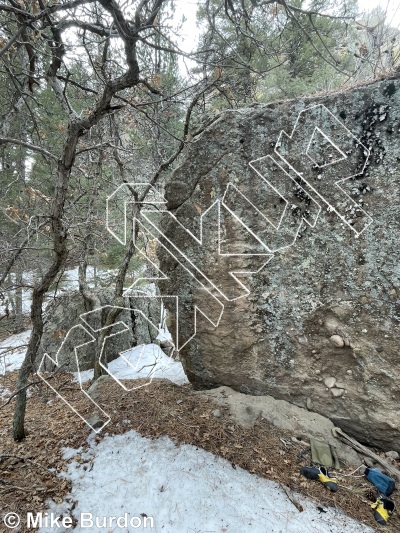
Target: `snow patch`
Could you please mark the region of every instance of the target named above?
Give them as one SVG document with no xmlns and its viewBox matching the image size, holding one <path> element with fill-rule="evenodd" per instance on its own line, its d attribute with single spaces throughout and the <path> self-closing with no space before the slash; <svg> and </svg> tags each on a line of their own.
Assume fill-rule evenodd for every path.
<svg viewBox="0 0 400 533">
<path fill-rule="evenodd" d="M 92 441 L 85 458 L 91 462 L 91 468 L 84 470 L 85 465 L 75 461 L 71 462 L 64 476 L 72 481 L 72 492 L 61 505 L 51 503 L 48 512 L 65 515 L 67 508 L 79 520 L 81 513 L 92 513 L 94 517 L 124 516 L 126 512 L 132 517 L 145 513 L 149 517 L 153 517 L 155 530 L 166 533 L 182 533 L 190 531 L 240 533 L 247 531 L 258 533 L 319 533 L 324 530 L 333 533 L 373 533 L 372 529 L 355 521 L 336 509 L 327 508 L 325 513 L 320 513 L 315 502 L 296 494 L 305 510 L 300 513 L 290 501 L 277 483 L 252 475 L 239 467 L 234 470 L 229 462 L 201 449 L 188 445 L 176 446 L 167 436 L 152 441 L 133 430 L 123 435 L 107 436 L 97 445 Z M 132 532 L 139 529 L 112 527 L 113 533 Z M 74 533 L 79 533 L 85 530 L 79 523 Z M 51 529 L 41 528 L 40 533 L 50 533 Z M 76 501 L 76 507 L 72 510 L 69 502 Z"/>
<path fill-rule="evenodd" d="M 0 343 L 0 375 L 5 375 L 5 373 L 20 369 L 26 353 L 27 348 L 26 346 L 29 341 L 31 330 L 27 330 L 23 332 L 9 337 Z"/>
<path fill-rule="evenodd" d="M 7 400 L 12 394 L 12 392 L 8 389 L 0 385 L 0 400 Z M 1 403 L 0 401 L 0 405 L 1 407 Z"/>
<path fill-rule="evenodd" d="M 172 381 L 178 385 L 188 383 L 187 377 L 184 373 L 183 368 L 181 363 L 167 356 L 158 345 L 152 344 L 137 347 L 122 353 L 120 357 L 109 363 L 109 370 L 117 379 L 166 378 Z"/>
<path fill-rule="evenodd" d="M 146 378 L 163 378 L 168 379 L 174 383 L 180 385 L 189 383 L 182 366 L 181 362 L 175 360 L 164 353 L 158 345 L 152 344 L 135 347 L 123 353 L 116 359 L 109 363 L 108 368 L 113 377 L 119 380 L 132 380 Z M 74 372 L 74 381 L 84 383 L 93 378 L 93 370 L 79 372 Z"/>
</svg>

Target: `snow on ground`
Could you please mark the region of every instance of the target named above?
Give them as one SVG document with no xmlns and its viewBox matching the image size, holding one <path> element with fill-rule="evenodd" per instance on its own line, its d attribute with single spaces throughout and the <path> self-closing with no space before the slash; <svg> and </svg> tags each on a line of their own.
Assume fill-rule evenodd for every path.
<svg viewBox="0 0 400 533">
<path fill-rule="evenodd" d="M 189 383 L 185 374 L 181 363 L 167 356 L 158 345 L 152 344 L 148 344 L 122 353 L 120 357 L 109 363 L 109 370 L 119 379 L 135 379 L 148 377 L 155 378 L 165 378 L 169 379 L 178 385 Z"/>
<path fill-rule="evenodd" d="M 158 345 L 150 344 L 136 347 L 124 352 L 116 359 L 108 364 L 108 368 L 110 373 L 115 379 L 120 380 L 146 378 L 165 378 L 179 385 L 184 384 L 188 382 L 181 363 L 169 357 L 162 351 Z M 74 379 L 83 383 L 93 378 L 93 370 L 81 371 L 79 376 L 78 372 L 74 372 Z"/>
<path fill-rule="evenodd" d="M 11 396 L 12 392 L 8 389 L 4 387 L 0 384 L 0 407 L 2 403 L 2 402 L 6 400 Z"/>
<path fill-rule="evenodd" d="M 239 468 L 233 469 L 230 463 L 205 451 L 189 445 L 177 446 L 167 437 L 153 440 L 142 437 L 134 430 L 123 435 L 107 436 L 98 444 L 89 436 L 89 451 L 66 449 L 64 457 L 71 460 L 78 452 L 83 459 L 92 462 L 92 468 L 84 470 L 85 463 L 74 461 L 70 463 L 66 477 L 72 481 L 72 492 L 62 504 L 51 503 L 48 512 L 67 515 L 73 501 L 78 502 L 72 513 L 79 521 L 81 513 L 92 513 L 93 517 L 121 517 L 120 527 L 114 522 L 110 527 L 96 526 L 86 528 L 88 522 L 78 525 L 74 532 L 88 531 L 122 533 L 151 530 L 149 520 L 145 529 L 143 513 L 154 520 L 154 531 L 162 533 L 218 532 L 225 533 L 241 533 L 249 531 L 257 533 L 344 533 L 369 533 L 373 530 L 356 522 L 335 509 L 327 509 L 326 513 L 319 513 L 315 502 L 297 495 L 305 510 L 301 514 L 276 483 L 259 477 Z M 165 377 L 178 384 L 188 383 L 181 363 L 166 356 L 156 344 L 130 349 L 109 364 L 109 370 L 116 379 L 135 379 L 145 377 Z M 20 346 L 27 343 L 31 331 L 26 331 L 0 342 L 0 374 L 20 368 L 26 349 Z M 80 373 L 82 382 L 92 377 L 93 370 Z M 0 398 L 5 398 L 11 393 L 0 386 Z M 55 531 L 53 526 L 40 528 L 41 533 L 49 533 Z M 127 512 L 127 526 L 123 523 Z M 128 522 L 135 517 L 132 526 Z M 13 352 L 4 352 L 13 347 Z M 143 526 L 137 527 L 140 520 Z"/>
<path fill-rule="evenodd" d="M 181 363 L 167 356 L 158 345 L 152 344 L 135 347 L 123 353 L 116 359 L 108 364 L 110 374 L 117 380 L 132 380 L 142 378 L 165 378 L 179 385 L 184 384 L 188 382 Z M 32 330 L 28 330 L 19 334 L 11 336 L 0 343 L 0 376 L 11 371 L 18 370 L 21 366 L 25 356 L 26 348 Z M 85 383 L 93 378 L 93 370 L 86 370 L 88 371 L 73 372 L 75 382 Z"/>
<path fill-rule="evenodd" d="M 181 363 L 167 356 L 158 345 L 152 344 L 135 347 L 123 353 L 116 359 L 109 363 L 109 370 L 111 375 L 118 380 L 146 378 L 165 378 L 179 385 L 184 384 L 188 382 Z M 11 371 L 18 370 L 21 366 L 25 356 L 26 348 L 32 330 L 28 330 L 19 334 L 11 336 L 0 343 L 0 376 Z M 75 382 L 85 383 L 93 378 L 93 370 L 73 372 Z"/>
<path fill-rule="evenodd" d="M 167 341 L 172 343 L 173 341 L 172 336 L 167 327 L 164 324 L 164 326 L 159 328 L 159 332 L 157 337 L 156 339 L 160 341 Z"/>
<path fill-rule="evenodd" d="M 79 289 L 79 271 L 78 267 L 72 268 L 74 269 L 67 270 L 63 273 L 62 280 L 60 286 L 62 290 L 67 291 L 73 291 Z M 93 266 L 88 266 L 86 272 L 87 282 L 90 288 L 95 286 L 95 281 L 99 282 L 103 280 L 103 281 L 109 278 L 115 274 L 118 270 L 107 270 L 99 269 L 95 270 Z"/>
<path fill-rule="evenodd" d="M 72 481 L 72 492 L 62 504 L 58 505 L 53 502 L 47 512 L 66 515 L 75 500 L 76 506 L 71 513 L 79 522 L 74 532 L 78 533 L 87 529 L 88 522 L 82 522 L 82 518 L 91 519 L 86 513 L 92 513 L 92 518 L 124 517 L 127 512 L 127 526 L 123 523 L 114 523 L 103 528 L 102 520 L 97 527 L 95 521 L 91 531 L 121 533 L 149 530 L 165 533 L 215 532 L 234 533 L 254 532 L 267 533 L 369 533 L 373 530 L 351 519 L 338 510 L 325 508 L 326 513 L 319 513 L 316 503 L 301 496 L 295 495 L 305 509 L 300 513 L 276 483 L 256 476 L 238 467 L 234 470 L 229 462 L 201 449 L 188 445 L 176 446 L 167 436 L 152 441 L 132 430 L 123 435 L 107 436 L 97 445 L 89 438 L 89 451 L 65 449 L 65 458 L 69 459 L 79 452 L 81 463 L 72 460 L 64 476 Z M 154 519 L 154 528 L 143 527 L 145 515 Z M 51 528 L 41 527 L 40 533 L 51 533 Z M 135 517 L 139 517 L 130 526 L 129 522 Z M 90 461 L 90 469 L 85 463 Z M 141 519 L 142 527 L 137 527 Z"/>
<path fill-rule="evenodd" d="M 11 336 L 0 343 L 0 376 L 4 376 L 8 372 L 18 370 L 21 366 L 25 356 L 26 350 L 26 346 L 29 340 L 31 330 L 28 330 L 21 333 Z M 12 393 L 0 383 L 0 406 L 2 401 L 7 399 Z"/>
<path fill-rule="evenodd" d="M 51 504 L 48 513 L 65 513 L 75 499 L 78 503 L 72 513 L 79 521 L 81 513 L 92 513 L 93 517 L 126 517 L 128 526 L 118 527 L 114 523 L 109 527 L 95 526 L 89 530 L 121 532 L 142 531 L 149 528 L 137 527 L 140 520 L 144 525 L 142 513 L 154 519 L 154 531 L 166 533 L 207 532 L 240 533 L 249 531 L 266 533 L 318 533 L 322 531 L 333 533 L 368 533 L 373 531 L 332 508 L 321 514 L 311 500 L 297 496 L 306 511 L 300 514 L 276 483 L 255 476 L 240 468 L 233 469 L 230 463 L 205 451 L 189 445 L 177 446 L 167 437 L 152 441 L 132 430 L 124 435 L 108 436 L 97 445 L 89 437 L 89 451 L 65 449 L 65 459 L 72 459 L 79 451 L 83 459 L 92 461 L 93 469 L 83 470 L 84 463 L 74 461 L 70 464 L 66 477 L 72 481 L 72 493 L 62 505 Z M 127 350 L 109 364 L 110 373 L 117 379 L 134 379 L 146 377 L 165 377 L 178 384 L 188 383 L 181 363 L 166 356 L 157 345 L 152 344 Z M 30 330 L 11 337 L 0 343 L 0 375 L 20 367 L 27 348 L 18 348 L 29 340 Z M 80 376 L 82 382 L 91 378 L 94 371 L 84 371 Z M 11 393 L 0 386 L 0 398 L 5 398 Z M 42 533 L 54 532 L 54 526 L 40 528 Z M 87 522 L 73 530 L 78 533 L 87 529 Z M 129 522 L 132 517 L 137 517 L 130 527 Z M 8 349 L 14 347 L 14 351 L 5 353 Z"/>
<path fill-rule="evenodd" d="M 7 372 L 18 370 L 21 366 L 25 356 L 27 345 L 32 330 L 27 330 L 23 332 L 9 337 L 0 343 L 0 376 L 5 374 Z"/>
<path fill-rule="evenodd" d="M 79 281 L 78 266 L 72 269 L 64 271 L 59 281 L 55 290 L 49 292 L 43 305 L 44 310 L 46 307 L 48 302 L 54 297 L 57 292 L 58 295 L 68 291 L 77 291 L 79 287 Z M 94 287 L 95 283 L 100 283 L 108 279 L 115 274 L 116 270 L 107 270 L 99 269 L 95 270 L 92 266 L 87 267 L 87 280 L 89 287 Z M 22 304 L 23 314 L 29 315 L 32 301 L 32 290 L 25 287 L 22 291 Z M 24 273 L 23 278 L 25 284 L 34 284 L 37 275 L 34 271 Z M 5 313 L 7 306 L 10 312 L 11 310 L 11 305 L 5 301 L 0 301 L 0 315 Z M 10 297 L 15 298 L 15 291 L 13 290 L 6 293 L 6 298 Z M 15 274 L 11 275 L 13 281 L 15 281 Z"/>
<path fill-rule="evenodd" d="M 77 383 L 81 383 L 82 384 L 87 382 L 91 380 L 93 377 L 94 372 L 93 369 L 89 369 L 91 370 L 87 370 L 78 372 L 72 372 L 73 376 L 73 380 Z"/>
</svg>

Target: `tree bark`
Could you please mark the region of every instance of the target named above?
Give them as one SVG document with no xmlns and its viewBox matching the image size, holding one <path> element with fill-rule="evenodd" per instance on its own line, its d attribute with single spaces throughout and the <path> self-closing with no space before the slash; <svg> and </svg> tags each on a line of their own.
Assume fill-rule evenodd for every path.
<svg viewBox="0 0 400 533">
<path fill-rule="evenodd" d="M 23 286 L 22 288 L 23 283 L 22 272 L 18 271 L 16 275 L 16 280 L 15 303 L 15 317 L 13 330 L 14 334 L 20 333 L 24 330 L 23 321 Z"/>
<path fill-rule="evenodd" d="M 13 438 L 18 441 L 25 439 L 26 387 L 29 376 L 33 370 L 43 331 L 43 302 L 46 294 L 57 275 L 64 267 L 68 254 L 67 241 L 68 229 L 64 221 L 64 210 L 71 172 L 75 161 L 79 139 L 84 135 L 105 116 L 112 112 L 111 100 L 117 92 L 139 84 L 139 68 L 136 57 L 136 48 L 137 34 L 132 33 L 117 5 L 107 0 L 99 0 L 104 8 L 110 12 L 120 32 L 125 45 L 126 58 L 128 65 L 127 71 L 121 76 L 112 81 L 106 82 L 102 95 L 88 116 L 81 117 L 73 110 L 59 81 L 57 74 L 62 65 L 62 61 L 65 51 L 61 36 L 61 30 L 54 25 L 50 25 L 53 36 L 52 51 L 52 60 L 47 73 L 47 80 L 69 120 L 69 125 L 63 148 L 62 156 L 59 161 L 55 181 L 54 194 L 51 209 L 51 227 L 53 238 L 53 261 L 42 280 L 33 290 L 31 311 L 32 333 L 24 361 L 19 374 L 15 409 L 13 423 Z M 161 4 L 163 0 L 157 0 L 157 12 Z M 115 315 L 112 311 L 106 323 Z"/>
</svg>

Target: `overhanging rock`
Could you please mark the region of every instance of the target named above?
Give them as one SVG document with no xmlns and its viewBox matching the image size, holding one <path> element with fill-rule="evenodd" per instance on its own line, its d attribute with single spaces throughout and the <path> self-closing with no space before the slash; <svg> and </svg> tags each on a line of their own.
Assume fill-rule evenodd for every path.
<svg viewBox="0 0 400 533">
<path fill-rule="evenodd" d="M 159 247 L 160 268 L 170 279 L 160 282 L 161 293 L 181 296 L 180 335 L 188 339 L 196 328 L 196 337 L 181 349 L 181 357 L 189 379 L 198 390 L 226 385 L 245 393 L 272 396 L 321 413 L 362 442 L 400 451 L 400 372 L 398 346 L 400 311 L 399 195 L 400 181 L 400 80 L 390 79 L 313 99 L 304 99 L 224 112 L 189 145 L 184 163 L 178 168 L 166 190 L 168 208 L 175 217 L 163 216 L 164 244 L 177 246 L 173 255 Z M 199 302 L 199 290 L 192 291 L 192 276 L 224 306 L 217 328 L 200 313 L 191 312 Z M 194 233 L 189 236 L 178 223 Z"/>
</svg>

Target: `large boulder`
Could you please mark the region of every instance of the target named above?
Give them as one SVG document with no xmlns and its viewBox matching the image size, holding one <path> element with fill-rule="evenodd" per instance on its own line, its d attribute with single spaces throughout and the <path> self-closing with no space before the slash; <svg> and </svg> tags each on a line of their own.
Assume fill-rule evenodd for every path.
<svg viewBox="0 0 400 533">
<path fill-rule="evenodd" d="M 224 112 L 189 144 L 185 159 L 166 189 L 168 208 L 181 224 L 203 240 L 202 246 L 180 228 L 172 216 L 165 214 L 161 223 L 166 236 L 181 251 L 168 254 L 165 248 L 159 248 L 160 268 L 170 279 L 160 283 L 161 293 L 180 295 L 184 311 L 179 321 L 180 337 L 187 340 L 196 331 L 195 338 L 181 349 L 180 354 L 188 377 L 196 388 L 203 389 L 226 385 L 241 392 L 283 399 L 329 417 L 335 424 L 364 443 L 400 451 L 400 372 L 398 349 L 400 306 L 399 188 L 400 184 L 400 80 L 388 79 L 338 93 Z M 222 315 L 216 328 L 198 312 L 196 324 L 194 307 L 204 305 L 210 294 L 221 302 Z M 170 301 L 165 301 L 170 308 L 172 332 L 176 321 Z M 231 276 L 230 271 L 250 273 L 257 270 L 258 274 Z M 203 217 L 203 231 L 201 236 L 199 215 Z M 188 271 L 192 271 L 201 283 L 195 282 Z M 346 178 L 340 190 L 335 183 Z M 270 250 L 272 258 L 261 256 Z M 177 259 L 186 266 L 177 268 Z M 243 285 L 250 289 L 247 297 Z"/>
<path fill-rule="evenodd" d="M 95 330 L 99 328 L 101 317 L 101 311 L 95 310 L 93 314 L 87 315 L 89 311 L 88 307 L 80 293 L 76 291 L 61 295 L 53 299 L 46 309 L 44 316 L 45 324 L 37 359 L 37 366 L 42 361 L 44 354 L 48 354 L 51 359 L 45 357 L 43 370 L 53 371 L 55 367 L 51 360 L 55 361 L 57 353 L 57 362 L 65 371 L 77 371 L 78 367 L 74 348 L 79 347 L 77 351 L 79 370 L 87 370 L 93 368 L 95 348 L 95 342 L 88 342 L 90 335 L 96 339 L 97 334 Z M 118 316 L 115 325 L 107 330 L 107 338 L 104 349 L 105 359 L 109 362 L 119 357 L 121 352 L 135 346 L 154 342 L 158 334 L 157 326 L 160 319 L 160 300 L 156 298 L 136 297 L 124 297 L 119 305 L 124 308 Z M 112 303 L 113 296 L 111 291 L 102 289 L 94 291 L 102 308 L 108 306 Z"/>
</svg>

